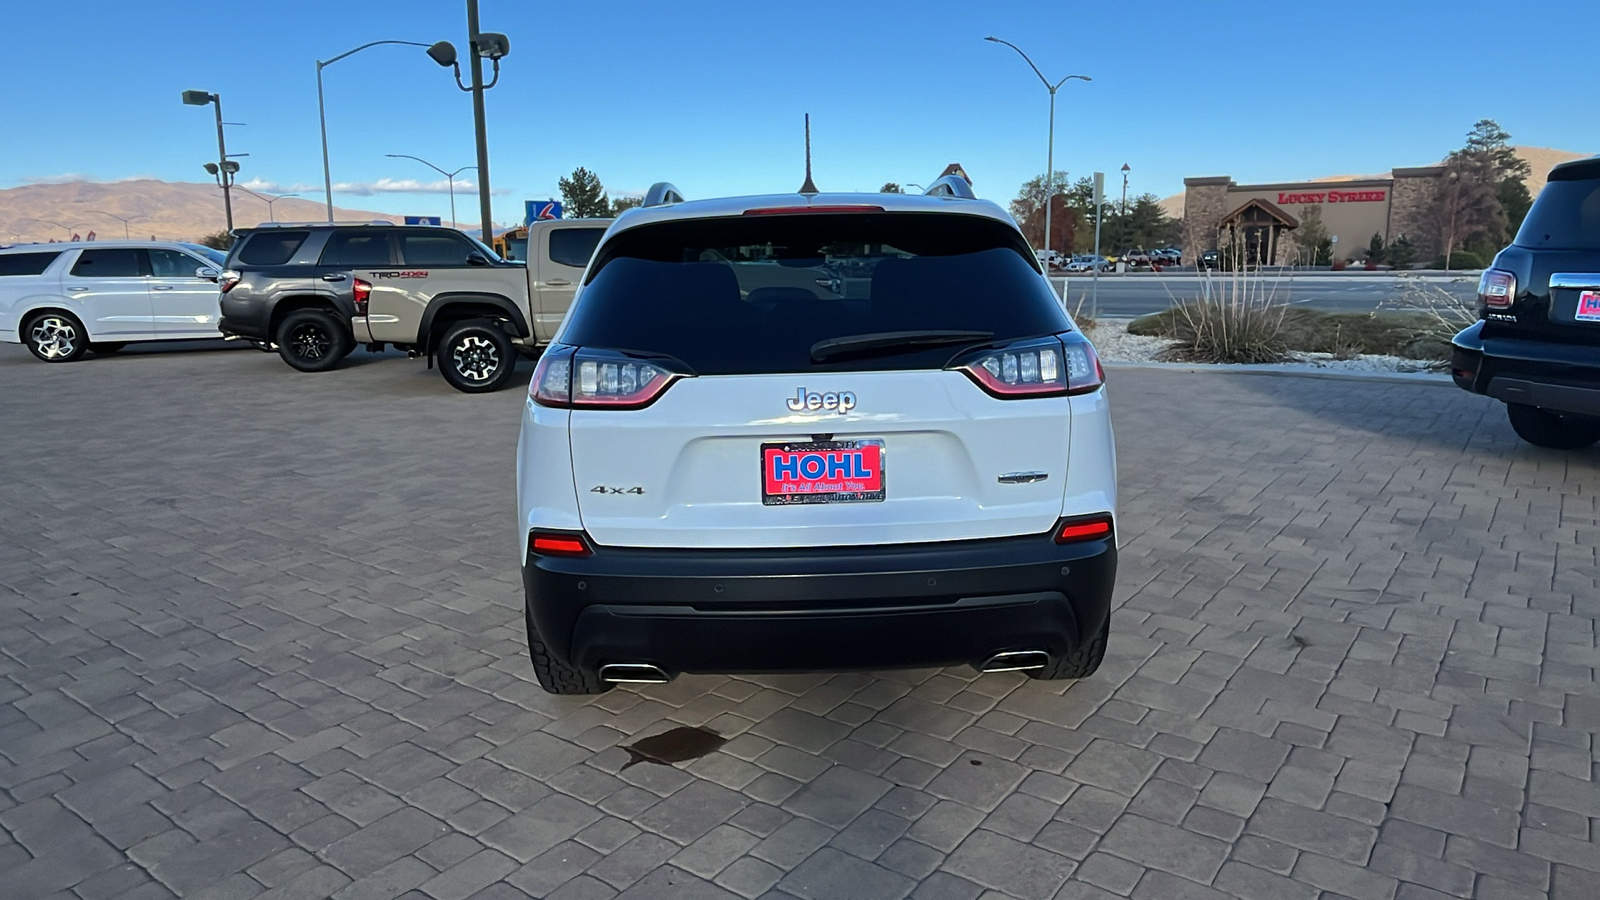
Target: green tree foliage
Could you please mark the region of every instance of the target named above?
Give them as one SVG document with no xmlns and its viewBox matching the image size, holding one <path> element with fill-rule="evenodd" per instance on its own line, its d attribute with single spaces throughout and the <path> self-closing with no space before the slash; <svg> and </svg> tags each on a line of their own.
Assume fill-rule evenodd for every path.
<svg viewBox="0 0 1600 900">
<path fill-rule="evenodd" d="M 901 184 L 891 182 L 889 183 L 885 183 L 880 189 L 880 193 L 892 193 L 899 194 L 904 193 Z"/>
<path fill-rule="evenodd" d="M 1181 242 L 1182 223 L 1168 216 L 1159 204 L 1159 198 L 1149 192 L 1129 199 L 1126 211 L 1121 208 L 1120 200 L 1106 203 L 1102 228 L 1102 246 L 1109 254 L 1119 254 L 1138 249 L 1157 249 L 1176 245 Z M 1088 204 L 1092 211 L 1092 182 Z"/>
<path fill-rule="evenodd" d="M 1478 158 L 1492 174 L 1495 197 L 1505 215 L 1505 237 L 1515 233 L 1532 204 L 1532 197 L 1526 186 L 1526 179 L 1532 174 L 1531 164 L 1517 156 L 1510 142 L 1511 135 L 1491 119 L 1484 119 L 1477 122 L 1467 136 L 1465 145 L 1457 154 Z M 1503 240 L 1503 236 L 1493 241 L 1497 243 Z"/>
<path fill-rule="evenodd" d="M 230 249 L 235 240 L 234 235 L 227 231 L 219 231 L 202 236 L 199 240 L 200 244 L 214 249 L 226 251 Z"/>
<path fill-rule="evenodd" d="M 1417 257 L 1417 251 L 1412 241 L 1403 234 L 1386 248 L 1385 254 L 1390 265 L 1397 270 L 1409 269 L 1415 264 Z"/>
<path fill-rule="evenodd" d="M 1365 259 L 1375 264 L 1383 263 L 1387 249 L 1380 233 L 1374 233 L 1369 241 L 1368 247 L 1365 252 Z"/>
<path fill-rule="evenodd" d="M 574 170 L 570 177 L 561 178 L 558 183 L 563 200 L 563 215 L 567 218 L 602 218 L 611 215 L 613 207 L 598 176 L 581 166 Z"/>
<path fill-rule="evenodd" d="M 643 197 L 631 196 L 621 196 L 612 201 L 611 206 L 611 216 L 615 217 L 621 215 L 624 211 L 641 206 L 643 202 Z"/>
</svg>

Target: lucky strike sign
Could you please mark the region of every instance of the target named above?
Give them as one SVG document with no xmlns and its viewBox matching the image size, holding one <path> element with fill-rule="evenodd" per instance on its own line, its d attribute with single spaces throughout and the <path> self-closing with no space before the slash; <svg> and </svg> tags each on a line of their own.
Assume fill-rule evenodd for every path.
<svg viewBox="0 0 1600 900">
<path fill-rule="evenodd" d="M 1277 201 L 1279 205 L 1296 204 L 1369 202 L 1383 202 L 1386 198 L 1386 189 L 1375 190 L 1308 192 L 1279 192 Z"/>
</svg>

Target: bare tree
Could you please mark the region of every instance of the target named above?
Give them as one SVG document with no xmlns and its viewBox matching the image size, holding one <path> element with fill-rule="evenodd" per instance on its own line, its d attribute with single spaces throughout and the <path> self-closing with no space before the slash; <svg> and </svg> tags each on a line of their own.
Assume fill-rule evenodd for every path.
<svg viewBox="0 0 1600 900">
<path fill-rule="evenodd" d="M 1508 217 L 1496 193 L 1497 173 L 1492 155 L 1483 152 L 1457 151 L 1447 159 L 1433 198 L 1427 209 L 1428 222 L 1437 237 L 1446 268 L 1450 268 L 1450 257 L 1457 248 L 1471 238 L 1481 235 L 1491 242 L 1503 241 Z"/>
</svg>

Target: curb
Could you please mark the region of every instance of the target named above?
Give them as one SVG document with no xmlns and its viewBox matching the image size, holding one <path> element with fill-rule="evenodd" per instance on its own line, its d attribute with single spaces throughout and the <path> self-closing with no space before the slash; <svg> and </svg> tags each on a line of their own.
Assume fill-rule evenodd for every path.
<svg viewBox="0 0 1600 900">
<path fill-rule="evenodd" d="M 1233 374 L 1292 377 L 1434 386 L 1456 386 L 1448 373 L 1337 370 L 1290 364 L 1240 365 L 1172 363 L 1134 363 L 1103 361 L 1104 368 L 1112 369 L 1167 371 L 1190 373 Z"/>
</svg>

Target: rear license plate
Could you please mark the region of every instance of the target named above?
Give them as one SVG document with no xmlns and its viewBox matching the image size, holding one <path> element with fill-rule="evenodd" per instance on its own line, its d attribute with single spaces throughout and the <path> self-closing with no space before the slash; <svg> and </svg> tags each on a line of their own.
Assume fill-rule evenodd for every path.
<svg viewBox="0 0 1600 900">
<path fill-rule="evenodd" d="M 883 441 L 878 440 L 766 443 L 761 444 L 762 502 L 766 505 L 786 505 L 878 501 L 885 500 Z"/>
<path fill-rule="evenodd" d="M 1575 318 L 1580 321 L 1587 321 L 1600 322 L 1600 291 L 1589 290 L 1580 292 Z"/>
</svg>

